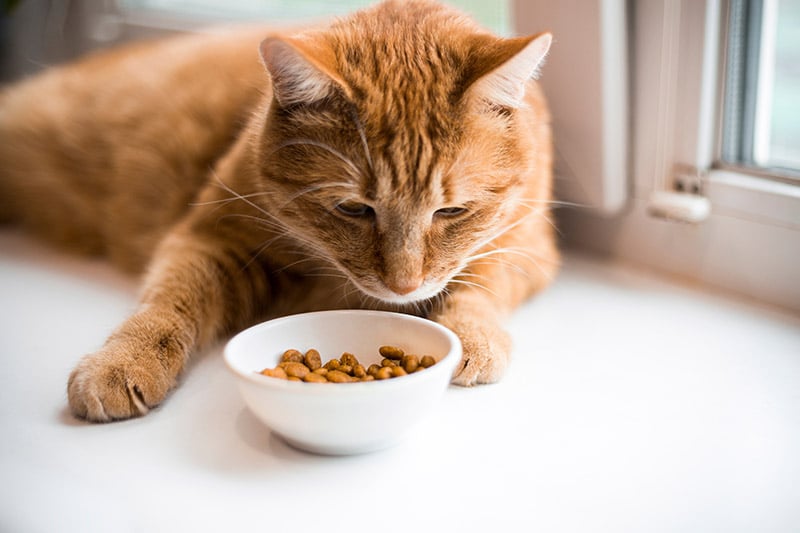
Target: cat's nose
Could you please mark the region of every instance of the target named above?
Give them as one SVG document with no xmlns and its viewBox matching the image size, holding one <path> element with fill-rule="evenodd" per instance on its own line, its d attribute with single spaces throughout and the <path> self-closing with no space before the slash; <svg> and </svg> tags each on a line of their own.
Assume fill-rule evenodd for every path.
<svg viewBox="0 0 800 533">
<path fill-rule="evenodd" d="M 404 278 L 406 279 L 388 280 L 386 282 L 387 287 L 393 292 L 401 296 L 409 294 L 415 291 L 422 285 L 422 278 Z"/>
</svg>

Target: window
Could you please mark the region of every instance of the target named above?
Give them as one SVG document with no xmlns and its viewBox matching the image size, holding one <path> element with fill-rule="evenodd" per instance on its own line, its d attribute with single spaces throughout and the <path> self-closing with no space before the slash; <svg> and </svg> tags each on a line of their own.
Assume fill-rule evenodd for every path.
<svg viewBox="0 0 800 533">
<path fill-rule="evenodd" d="M 800 183 L 795 174 L 800 125 L 798 76 L 800 47 L 797 18 L 798 0 L 748 0 L 743 10 L 738 0 L 655 0 L 646 2 L 625 2 L 628 35 L 626 63 L 630 81 L 627 107 L 630 111 L 628 196 L 622 209 L 610 213 L 572 196 L 559 198 L 583 205 L 559 210 L 559 223 L 567 246 L 594 251 L 793 310 L 800 310 L 800 284 L 796 268 L 800 261 Z M 575 77 L 547 88 L 561 98 L 573 94 L 578 108 L 596 86 Z M 597 41 L 588 40 L 565 49 L 558 62 L 570 64 L 583 56 L 596 55 Z M 548 3 L 565 20 L 575 16 L 574 1 L 558 2 Z M 569 150 L 570 137 L 561 137 L 559 151 Z M 525 24 L 536 27 L 536 11 L 530 11 Z M 584 131 L 580 115 L 575 115 L 574 132 Z M 745 28 L 746 42 L 737 37 L 737 23 Z M 560 36 L 556 33 L 551 62 L 555 61 Z M 759 8 L 758 23 L 747 10 Z M 543 68 L 543 82 L 550 73 L 550 62 Z M 597 10 L 593 23 L 599 24 L 601 12 Z M 607 0 L 581 3 L 614 4 Z M 754 39 L 754 27 L 761 35 Z M 517 0 L 517 7 L 528 0 Z"/>
<path fill-rule="evenodd" d="M 800 32 L 800 0 L 733 0 L 729 8 L 725 92 L 724 124 L 721 159 L 723 165 L 745 167 L 750 170 L 760 170 L 762 176 L 769 174 L 775 179 L 800 180 L 800 97 Z"/>
</svg>

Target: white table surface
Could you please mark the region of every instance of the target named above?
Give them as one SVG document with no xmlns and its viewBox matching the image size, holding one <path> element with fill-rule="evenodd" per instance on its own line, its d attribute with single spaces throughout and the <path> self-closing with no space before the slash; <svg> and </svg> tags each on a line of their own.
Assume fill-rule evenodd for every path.
<svg viewBox="0 0 800 533">
<path fill-rule="evenodd" d="M 669 282 L 643 271 L 570 254 L 556 285 L 522 308 L 508 324 L 516 342 L 515 359 L 505 380 L 498 384 L 468 389 L 450 387 L 441 405 L 400 445 L 385 451 L 354 457 L 320 457 L 293 450 L 268 431 L 245 409 L 217 347 L 200 356 L 168 401 L 143 419 L 95 426 L 73 419 L 66 409 L 65 379 L 80 356 L 99 347 L 107 334 L 134 308 L 137 284 L 103 263 L 64 256 L 6 229 L 0 232 L 0 432 L 0 532 L 209 531 L 415 531 L 676 531 L 797 531 L 800 527 L 800 317 Z"/>
</svg>

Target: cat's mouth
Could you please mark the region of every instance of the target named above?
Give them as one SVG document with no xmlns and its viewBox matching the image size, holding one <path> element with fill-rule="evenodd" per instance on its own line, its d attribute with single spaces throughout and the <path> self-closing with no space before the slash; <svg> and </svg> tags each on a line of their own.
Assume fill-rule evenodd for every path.
<svg viewBox="0 0 800 533">
<path fill-rule="evenodd" d="M 423 281 L 420 285 L 412 290 L 401 289 L 402 293 L 390 288 L 384 283 L 379 281 L 368 284 L 353 280 L 353 282 L 360 291 L 372 298 L 388 303 L 396 305 L 402 305 L 411 304 L 431 299 L 440 293 L 446 286 L 446 282 L 439 282 L 428 280 Z"/>
</svg>

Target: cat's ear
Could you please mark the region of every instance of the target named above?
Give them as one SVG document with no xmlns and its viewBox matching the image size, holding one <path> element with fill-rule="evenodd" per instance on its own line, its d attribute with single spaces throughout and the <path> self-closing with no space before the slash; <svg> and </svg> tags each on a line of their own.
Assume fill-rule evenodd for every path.
<svg viewBox="0 0 800 533">
<path fill-rule="evenodd" d="M 263 63 L 271 75 L 274 94 L 280 105 L 285 106 L 313 103 L 331 95 L 338 88 L 344 91 L 346 95 L 350 96 L 347 86 L 336 72 L 333 52 L 323 44 L 308 38 L 270 37 L 261 42 L 260 52 Z"/>
<path fill-rule="evenodd" d="M 497 105 L 514 108 L 521 107 L 524 97 L 526 84 L 532 78 L 536 77 L 552 42 L 552 35 L 546 32 L 534 36 L 499 40 L 489 45 L 482 45 L 475 52 L 476 61 L 473 67 L 473 82 L 468 93 Z"/>
</svg>

